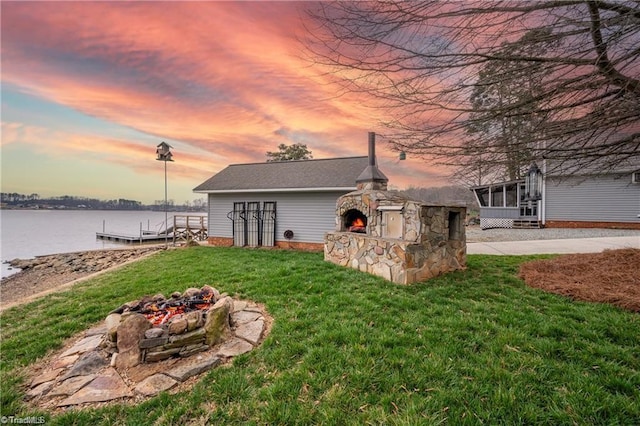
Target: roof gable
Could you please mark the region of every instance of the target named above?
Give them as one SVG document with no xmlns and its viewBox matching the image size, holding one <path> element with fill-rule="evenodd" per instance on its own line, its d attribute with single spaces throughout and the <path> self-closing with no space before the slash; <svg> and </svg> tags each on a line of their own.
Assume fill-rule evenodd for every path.
<svg viewBox="0 0 640 426">
<path fill-rule="evenodd" d="M 343 188 L 348 190 L 355 188 L 357 176 L 368 166 L 368 156 L 355 157 L 259 163 L 241 164 L 230 165 L 195 188 L 193 192 L 244 191 L 255 190 L 259 191 L 272 190 L 287 190 L 334 189 Z"/>
</svg>

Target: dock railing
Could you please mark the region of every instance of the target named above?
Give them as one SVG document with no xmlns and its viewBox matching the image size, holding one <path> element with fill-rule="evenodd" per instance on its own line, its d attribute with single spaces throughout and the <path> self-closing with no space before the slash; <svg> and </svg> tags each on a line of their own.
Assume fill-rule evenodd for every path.
<svg viewBox="0 0 640 426">
<path fill-rule="evenodd" d="M 207 216 L 179 215 L 173 215 L 173 227 L 172 232 L 174 245 L 179 242 L 184 242 L 188 243 L 191 241 L 206 241 L 208 237 Z"/>
</svg>

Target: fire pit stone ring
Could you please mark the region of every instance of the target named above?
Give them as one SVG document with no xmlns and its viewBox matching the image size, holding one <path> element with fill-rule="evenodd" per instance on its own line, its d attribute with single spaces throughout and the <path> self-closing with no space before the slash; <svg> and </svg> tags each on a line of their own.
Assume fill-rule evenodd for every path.
<svg viewBox="0 0 640 426">
<path fill-rule="evenodd" d="M 61 350 L 42 360 L 34 367 L 26 397 L 31 404 L 45 410 L 53 407 L 84 406 L 129 398 L 149 397 L 183 384 L 190 378 L 229 361 L 234 357 L 253 350 L 263 341 L 269 331 L 272 320 L 263 306 L 251 301 L 234 299 L 210 286 L 188 288 L 185 292 L 175 292 L 168 298 L 158 294 L 123 304 L 108 315 L 103 323 L 78 335 Z"/>
</svg>

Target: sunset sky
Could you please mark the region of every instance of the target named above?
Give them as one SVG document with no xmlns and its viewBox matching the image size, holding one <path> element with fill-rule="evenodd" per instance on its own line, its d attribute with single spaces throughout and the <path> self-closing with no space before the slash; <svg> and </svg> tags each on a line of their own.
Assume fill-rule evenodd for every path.
<svg viewBox="0 0 640 426">
<path fill-rule="evenodd" d="M 150 203 L 164 199 L 164 164 L 155 160 L 155 146 L 164 141 L 172 145 L 175 162 L 168 164 L 169 198 L 179 204 L 204 196 L 191 190 L 229 164 L 266 161 L 266 151 L 276 151 L 279 144 L 306 143 L 315 159 L 367 155 L 367 131 L 383 132 L 374 111 L 366 107 L 367 101 L 353 96 L 335 98 L 336 89 L 325 82 L 321 69 L 304 60 L 299 40 L 302 36 L 305 2 L 1 2 L 2 128 L 1 148 L 2 192 L 36 193 L 42 196 L 73 195 L 104 199 L 125 198 Z M 394 187 L 422 186 L 427 187 L 449 184 L 439 172 L 415 157 L 399 162 L 396 154 L 385 149 L 384 138 L 378 138 L 378 163 Z"/>
</svg>

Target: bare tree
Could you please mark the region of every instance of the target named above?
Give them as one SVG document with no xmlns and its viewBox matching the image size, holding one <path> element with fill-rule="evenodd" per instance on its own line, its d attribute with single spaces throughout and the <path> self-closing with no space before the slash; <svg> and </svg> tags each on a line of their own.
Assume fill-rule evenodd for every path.
<svg viewBox="0 0 640 426">
<path fill-rule="evenodd" d="M 428 203 L 449 204 L 455 204 L 464 205 L 468 208 L 472 208 L 477 207 L 477 203 L 473 194 L 466 186 L 454 186 L 432 187 L 427 188 L 410 186 L 410 187 L 402 191 L 405 194 L 411 198 L 423 201 Z"/>
<path fill-rule="evenodd" d="M 374 2 L 337 2 L 321 3 L 308 11 L 312 19 L 305 42 L 313 60 L 326 68 L 343 91 L 370 94 L 376 107 L 384 109 L 391 118 L 385 123 L 395 148 L 444 164 L 478 162 L 489 163 L 516 151 L 526 151 L 529 158 L 552 158 L 556 167 L 570 174 L 584 168 L 600 171 L 614 170 L 624 164 L 640 165 L 640 3 L 636 1 L 558 0 L 528 2 L 475 0 L 455 2 L 433 1 L 410 2 L 381 0 Z M 478 158 L 479 145 L 471 143 L 474 136 L 469 128 L 487 126 L 499 119 L 532 123 L 536 129 L 525 138 L 515 137 L 507 144 L 486 140 L 482 150 L 487 160 Z M 503 102 L 484 103 L 471 101 L 480 86 L 518 87 L 526 75 L 536 76 L 536 90 Z M 518 49 L 506 49 L 505 45 L 516 43 Z M 492 68 L 494 73 L 480 75 Z"/>
<path fill-rule="evenodd" d="M 521 178 L 521 174 L 527 170 L 534 159 L 535 141 L 545 139 L 546 114 L 541 109 L 540 101 L 536 101 L 544 91 L 544 78 L 548 77 L 546 68 L 539 66 L 528 66 L 523 68 L 520 61 L 503 60 L 487 62 L 480 70 L 470 97 L 471 112 L 465 124 L 466 133 L 461 143 L 468 155 L 454 157 L 448 160 L 453 167 L 456 180 L 473 185 L 480 185 L 488 181 L 507 180 L 515 180 Z M 523 37 L 513 42 L 504 42 L 498 52 L 506 57 L 540 55 L 553 46 L 548 29 L 537 29 L 525 33 Z"/>
</svg>

